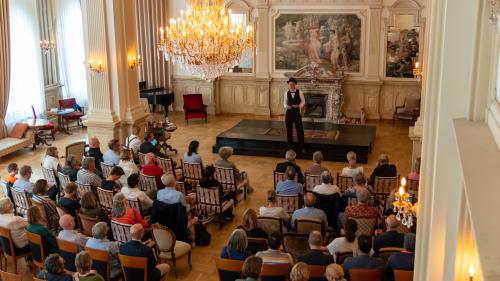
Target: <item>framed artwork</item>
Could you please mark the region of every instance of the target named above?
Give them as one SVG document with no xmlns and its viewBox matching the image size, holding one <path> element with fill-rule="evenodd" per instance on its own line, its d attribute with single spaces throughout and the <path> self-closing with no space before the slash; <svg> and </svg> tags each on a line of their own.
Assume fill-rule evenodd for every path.
<svg viewBox="0 0 500 281">
<path fill-rule="evenodd" d="M 416 19 L 416 15 L 410 14 L 400 14 L 395 16 L 394 22 L 396 26 L 389 26 L 387 30 L 386 59 L 385 72 L 386 77 L 401 78 L 414 78 L 413 71 L 414 65 L 418 60 L 420 46 L 420 42 L 419 38 L 420 34 L 420 28 L 415 25 Z"/>
<path fill-rule="evenodd" d="M 281 14 L 275 18 L 274 35 L 274 68 L 276 71 L 285 70 L 297 70 L 306 65 L 313 63 L 331 63 L 335 69 L 343 70 L 346 72 L 360 72 L 362 27 L 362 19 L 356 14 L 321 14 Z"/>
</svg>

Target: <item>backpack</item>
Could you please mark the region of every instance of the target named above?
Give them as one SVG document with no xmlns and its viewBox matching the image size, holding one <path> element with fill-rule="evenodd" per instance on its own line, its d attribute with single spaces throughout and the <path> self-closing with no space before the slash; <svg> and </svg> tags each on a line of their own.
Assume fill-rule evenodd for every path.
<svg viewBox="0 0 500 281">
<path fill-rule="evenodd" d="M 195 241 L 196 245 L 205 246 L 209 245 L 210 243 L 211 238 L 211 234 L 207 231 L 206 227 L 201 223 L 197 223 L 194 225 L 195 235 Z"/>
</svg>

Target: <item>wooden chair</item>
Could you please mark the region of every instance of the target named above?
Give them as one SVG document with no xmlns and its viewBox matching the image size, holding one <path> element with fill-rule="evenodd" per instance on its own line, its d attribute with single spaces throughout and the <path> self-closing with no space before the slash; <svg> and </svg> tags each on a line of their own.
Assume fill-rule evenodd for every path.
<svg viewBox="0 0 500 281">
<path fill-rule="evenodd" d="M 162 168 L 165 174 L 166 173 L 170 173 L 172 174 L 177 178 L 175 166 L 173 160 L 174 159 L 168 158 L 157 157 L 157 162 L 158 166 Z"/>
<path fill-rule="evenodd" d="M 274 232 L 278 232 L 282 237 L 283 233 L 283 220 L 279 218 L 263 216 L 259 216 L 258 218 L 257 216 L 257 221 L 260 228 L 261 228 L 269 235 Z"/>
<path fill-rule="evenodd" d="M 233 206 L 233 204 L 231 200 L 222 201 L 222 188 L 218 187 L 210 188 L 206 188 L 198 186 L 196 190 L 197 198 L 197 205 L 198 213 L 201 214 L 203 213 L 210 217 L 217 216 L 219 219 L 219 231 L 222 227 L 223 222 L 224 224 L 224 220 L 222 217 L 222 213 Z"/>
<path fill-rule="evenodd" d="M 82 160 L 82 159 L 85 154 L 85 148 L 86 144 L 85 141 L 79 141 L 66 146 L 65 150 L 66 154 L 66 158 L 70 155 L 74 155 L 77 159 Z"/>
<path fill-rule="evenodd" d="M 393 127 L 394 125 L 396 120 L 402 120 L 409 121 L 411 125 L 412 124 L 416 121 L 420 113 L 420 96 L 407 96 L 406 98 L 405 96 L 404 104 L 400 106 L 396 106 L 395 109 L 393 116 Z"/>
<path fill-rule="evenodd" d="M 273 281 L 281 280 L 285 281 L 288 280 L 288 277 L 291 270 L 291 265 L 289 264 L 263 264 L 262 266 L 260 280 L 263 281 L 268 281 L 266 280 Z"/>
<path fill-rule="evenodd" d="M 77 243 L 71 242 L 65 240 L 57 239 L 57 242 L 59 250 L 59 254 L 64 260 L 64 264 L 65 270 L 73 273 L 77 271 L 75 264 L 75 260 L 76 256 L 79 251 Z"/>
<path fill-rule="evenodd" d="M 371 269 L 351 269 L 349 270 L 350 280 L 353 281 L 381 281 L 383 276 L 384 271 L 383 270 Z"/>
<path fill-rule="evenodd" d="M 325 275 L 327 266 L 313 265 L 308 265 L 310 276 L 309 280 L 312 280 L 317 281 L 322 280 L 322 281 L 326 280 Z"/>
<path fill-rule="evenodd" d="M 320 175 L 314 175 L 307 173 L 305 173 L 305 187 L 306 191 L 311 192 L 316 185 L 320 185 L 322 183 Z"/>
<path fill-rule="evenodd" d="M 120 254 L 118 255 L 123 272 L 123 276 L 125 281 L 141 280 L 148 280 L 148 272 L 147 268 L 148 266 L 146 257 L 142 257 L 130 256 Z"/>
<path fill-rule="evenodd" d="M 123 224 L 118 222 L 112 221 L 111 222 L 111 228 L 114 240 L 123 243 L 127 242 L 131 240 L 130 230 L 131 224 Z"/>
<path fill-rule="evenodd" d="M 268 244 L 268 242 L 266 238 L 250 238 L 250 237 L 246 240 L 248 240 L 248 245 L 246 250 L 250 252 L 254 255 L 258 252 L 260 251 L 264 251 L 268 249 L 269 249 Z"/>
<path fill-rule="evenodd" d="M 351 251 L 341 251 L 336 253 L 335 258 L 336 264 L 342 265 L 347 258 L 349 257 L 353 257 L 353 252 Z"/>
<path fill-rule="evenodd" d="M 112 191 L 106 190 L 99 187 L 97 187 L 97 194 L 98 200 L 102 208 L 103 207 L 107 212 L 111 212 L 111 211 L 113 207 L 113 200 L 114 192 Z"/>
<path fill-rule="evenodd" d="M 114 166 L 115 165 L 110 165 L 103 162 L 100 163 L 100 164 L 102 172 L 104 178 L 107 178 L 109 175 L 111 171 Z"/>
<path fill-rule="evenodd" d="M 378 252 L 381 259 L 382 258 L 384 261 L 384 263 L 387 263 L 387 261 L 391 255 L 395 254 L 400 253 L 405 249 L 403 248 L 391 247 L 387 247 L 385 248 L 380 248 Z"/>
<path fill-rule="evenodd" d="M 286 176 L 285 173 L 281 173 L 281 172 L 274 171 L 273 173 L 274 183 L 274 190 L 276 190 L 276 185 L 277 187 L 278 182 L 286 180 Z"/>
<path fill-rule="evenodd" d="M 240 279 L 242 275 L 242 273 L 243 261 L 237 260 L 226 259 L 222 259 L 216 256 L 215 261 L 215 262 L 219 277 L 220 281 L 233 281 L 236 279 Z"/>
<path fill-rule="evenodd" d="M 59 216 L 60 217 L 61 217 L 66 214 L 68 214 L 67 210 L 63 207 L 58 204 L 56 204 L 56 209 Z"/>
<path fill-rule="evenodd" d="M 33 263 L 35 267 L 34 270 L 35 274 L 39 269 L 44 268 L 45 264 L 45 255 L 43 245 L 42 237 L 38 234 L 32 233 L 28 231 L 26 232 L 29 243 L 30 249 L 33 259 Z"/>
<path fill-rule="evenodd" d="M 246 196 L 247 190 L 246 191 L 246 186 L 247 185 L 238 183 L 235 170 L 233 168 L 215 167 L 215 172 L 214 176 L 221 184 L 223 188 L 223 192 L 226 193 L 231 191 L 235 191 L 242 190 L 241 194 L 243 195 L 243 200 L 246 200 Z M 238 202 L 242 201 L 237 198 L 236 199 Z"/>
<path fill-rule="evenodd" d="M 10 190 L 12 185 L 6 182 L 5 179 L 1 179 L 0 182 L 0 184 L 3 194 L 7 197 L 11 198 L 11 202 L 12 200 L 12 194 Z"/>
<path fill-rule="evenodd" d="M 276 195 L 277 201 L 277 206 L 281 207 L 288 213 L 292 213 L 296 210 L 300 208 L 300 194 L 294 195 L 282 195 L 278 194 Z"/>
<path fill-rule="evenodd" d="M 22 276 L 17 274 L 17 268 L 15 274 L 3 271 L 0 271 L 0 276 L 2 280 L 9 281 L 22 281 Z"/>
<path fill-rule="evenodd" d="M 295 221 L 295 225 L 297 230 L 297 233 L 302 233 L 309 234 L 313 231 L 315 230 L 320 231 L 324 236 L 325 230 L 322 223 L 319 219 L 309 218 L 300 218 Z"/>
<path fill-rule="evenodd" d="M 156 180 L 155 176 L 149 176 L 145 175 L 141 172 L 139 175 L 139 184 L 142 190 L 146 192 L 153 191 L 157 191 Z"/>
<path fill-rule="evenodd" d="M 413 281 L 413 271 L 401 270 L 394 270 L 395 281 Z"/>
<path fill-rule="evenodd" d="M 141 203 L 138 199 L 133 200 L 129 199 L 127 199 L 125 203 L 126 207 L 128 208 L 132 208 L 137 210 L 140 212 L 144 219 L 146 219 L 146 213 L 143 209 Z"/>
<path fill-rule="evenodd" d="M 145 157 L 146 154 L 139 152 L 137 152 L 137 153 L 139 160 L 140 165 L 143 166 L 146 164 Z"/>
<path fill-rule="evenodd" d="M 346 217 L 345 220 L 351 219 L 355 220 L 358 226 L 358 229 L 356 233 L 356 237 L 358 237 L 363 234 L 366 235 L 371 236 L 373 235 L 377 225 L 378 217 L 376 216 L 372 216 L 374 217 Z"/>
<path fill-rule="evenodd" d="M 180 181 L 176 181 L 176 190 L 180 192 L 185 195 L 188 195 L 184 182 Z"/>
<path fill-rule="evenodd" d="M 399 175 L 395 177 L 375 177 L 374 184 L 374 192 L 377 193 L 385 193 L 389 194 L 391 191 L 396 190 L 398 189 L 400 181 L 400 177 Z"/>
<path fill-rule="evenodd" d="M 184 177 L 184 182 L 191 185 L 191 186 L 196 187 L 203 176 L 203 171 L 201 163 L 195 163 L 181 162 L 182 164 L 182 169 Z"/>
<path fill-rule="evenodd" d="M 63 191 L 67 184 L 71 182 L 71 181 L 69 176 L 64 174 L 60 172 L 57 173 L 60 185 L 60 187 Z"/>
<path fill-rule="evenodd" d="M 348 188 L 353 186 L 353 181 L 352 177 L 348 177 L 342 176 L 338 173 L 337 174 L 337 181 L 336 179 L 337 185 L 342 193 L 346 191 Z"/>
<path fill-rule="evenodd" d="M 82 198 L 85 193 L 89 192 L 93 192 L 93 190 L 90 184 L 86 184 L 80 183 L 78 181 L 76 182 L 75 182 L 77 186 L 77 192 L 78 198 Z"/>
<path fill-rule="evenodd" d="M 44 178 L 47 182 L 50 187 L 51 185 L 51 187 L 55 185 L 57 186 L 58 181 L 57 178 L 57 172 L 52 169 L 48 169 L 42 166 L 41 165 L 42 173 Z"/>
<path fill-rule="evenodd" d="M 17 191 L 13 188 L 11 188 L 11 190 L 13 198 L 13 202 L 15 206 L 15 210 L 17 215 L 24 217 L 26 217 L 27 213 L 27 210 L 31 207 L 31 203 L 28 199 L 27 194 L 23 191 Z"/>
<path fill-rule="evenodd" d="M 87 236 L 91 237 L 92 235 L 92 227 L 100 221 L 99 218 L 95 217 L 97 218 L 88 217 L 84 215 L 78 213 L 77 216 L 78 224 L 80 227 L 80 229 L 81 233 Z"/>
<path fill-rule="evenodd" d="M 298 257 L 307 254 L 309 250 L 309 246 L 308 239 L 309 235 L 308 234 L 296 233 L 285 233 L 283 236 L 283 248 L 285 252 L 290 253 L 295 261 L 296 261 Z"/>
<path fill-rule="evenodd" d="M 15 248 L 10 230 L 5 228 L 0 227 L 0 233 L 1 245 L 3 253 L 6 259 L 6 264 L 5 269 L 7 269 L 7 261 L 11 261 L 14 267 L 14 273 L 16 274 L 18 273 L 17 264 L 17 260 L 29 256 L 31 256 L 31 252 L 21 253 L 16 253 Z M 8 279 L 2 279 L 5 280 L 10 280 Z"/>
<path fill-rule="evenodd" d="M 37 277 L 33 277 L 33 281 L 44 281 L 44 280 L 36 278 Z"/>
<path fill-rule="evenodd" d="M 181 241 L 177 241 L 174 232 L 168 228 L 157 223 L 152 225 L 152 237 L 156 244 L 157 248 L 159 252 L 159 257 L 161 261 L 172 261 L 174 272 L 177 279 L 176 262 L 177 259 L 187 255 L 188 264 L 191 269 L 192 266 L 190 261 L 191 257 L 191 245 L 185 242 Z"/>
<path fill-rule="evenodd" d="M 106 251 L 85 247 L 85 250 L 88 251 L 93 260 L 92 269 L 93 269 L 107 281 L 112 280 L 110 276 L 110 263 L 109 261 L 110 253 Z M 121 278 L 115 278 L 115 280 L 119 280 Z"/>
</svg>

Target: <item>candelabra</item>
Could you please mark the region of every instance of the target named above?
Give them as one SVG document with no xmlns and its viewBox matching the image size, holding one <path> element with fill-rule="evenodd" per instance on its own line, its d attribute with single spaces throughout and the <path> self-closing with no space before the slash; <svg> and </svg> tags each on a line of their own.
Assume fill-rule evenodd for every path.
<svg viewBox="0 0 500 281">
<path fill-rule="evenodd" d="M 100 73 L 104 72 L 104 67 L 103 69 L 102 62 L 100 61 L 98 61 L 97 65 L 93 64 L 92 61 L 88 61 L 88 66 L 91 71 L 95 73 Z"/>
<path fill-rule="evenodd" d="M 136 57 L 135 56 L 130 58 L 129 59 L 129 68 L 133 70 L 134 68 L 135 70 L 135 67 L 139 66 L 142 62 L 141 56 L 140 55 Z"/>
<path fill-rule="evenodd" d="M 401 181 L 401 185 L 399 188 L 398 192 L 395 193 L 395 200 L 393 203 L 393 210 L 396 214 L 396 218 L 401 221 L 402 224 L 409 228 L 413 226 L 414 221 L 414 217 L 416 213 L 417 204 L 412 204 L 410 194 L 405 191 L 406 179 L 403 177 Z"/>
<path fill-rule="evenodd" d="M 423 68 L 419 67 L 419 62 L 417 61 L 414 66 L 413 70 L 413 74 L 415 78 L 417 78 L 418 81 L 420 81 L 422 77 L 423 73 L 422 69 Z"/>
<path fill-rule="evenodd" d="M 41 40 L 40 42 L 40 46 L 43 51 L 45 54 L 49 52 L 50 50 L 55 48 L 55 42 L 53 41 L 45 40 Z"/>
</svg>

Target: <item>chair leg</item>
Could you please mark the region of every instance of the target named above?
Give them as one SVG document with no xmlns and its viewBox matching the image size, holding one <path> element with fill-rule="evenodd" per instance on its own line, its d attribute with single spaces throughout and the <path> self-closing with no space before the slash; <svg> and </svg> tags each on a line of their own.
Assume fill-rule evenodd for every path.
<svg viewBox="0 0 500 281">
<path fill-rule="evenodd" d="M 189 251 L 188 254 L 188 264 L 190 268 L 192 268 L 191 261 L 191 251 Z"/>
</svg>

